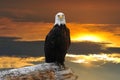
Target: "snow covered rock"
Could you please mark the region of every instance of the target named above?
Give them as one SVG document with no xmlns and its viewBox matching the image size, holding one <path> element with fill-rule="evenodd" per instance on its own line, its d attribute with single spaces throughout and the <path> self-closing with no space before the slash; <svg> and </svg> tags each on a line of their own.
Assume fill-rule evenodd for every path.
<svg viewBox="0 0 120 80">
<path fill-rule="evenodd" d="M 0 74 L 0 80 L 77 80 L 77 76 L 75 75 L 74 74 L 70 68 L 63 69 L 63 70 L 61 69 L 53 63 L 41 63 L 43 64 L 39 64 L 34 66 L 25 67 L 16 69 L 13 69 L 5 71 L 1 71 Z"/>
</svg>

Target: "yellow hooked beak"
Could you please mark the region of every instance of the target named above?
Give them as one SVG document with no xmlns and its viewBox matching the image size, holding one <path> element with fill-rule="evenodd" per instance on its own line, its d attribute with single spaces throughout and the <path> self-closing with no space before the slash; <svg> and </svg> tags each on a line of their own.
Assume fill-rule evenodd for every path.
<svg viewBox="0 0 120 80">
<path fill-rule="evenodd" d="M 59 15 L 59 18 L 62 19 L 63 17 L 63 15 Z"/>
</svg>

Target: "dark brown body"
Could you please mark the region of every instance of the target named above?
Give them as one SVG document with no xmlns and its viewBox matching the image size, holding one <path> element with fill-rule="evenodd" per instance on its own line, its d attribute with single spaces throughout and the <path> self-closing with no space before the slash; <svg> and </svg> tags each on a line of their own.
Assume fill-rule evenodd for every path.
<svg viewBox="0 0 120 80">
<path fill-rule="evenodd" d="M 57 63 L 63 65 L 65 60 L 65 56 L 69 47 L 71 42 L 70 41 L 70 32 L 68 28 L 67 29 L 66 25 L 55 25 L 51 31 L 50 31 L 46 37 L 45 42 L 44 48 L 45 54 L 45 59 L 47 63 L 51 63 L 52 62 Z"/>
</svg>

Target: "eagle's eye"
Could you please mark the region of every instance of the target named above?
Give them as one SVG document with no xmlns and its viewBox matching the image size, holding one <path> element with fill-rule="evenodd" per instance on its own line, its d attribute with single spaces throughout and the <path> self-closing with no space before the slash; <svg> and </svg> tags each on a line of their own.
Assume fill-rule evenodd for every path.
<svg viewBox="0 0 120 80">
<path fill-rule="evenodd" d="M 60 17 L 60 15 L 57 16 Z"/>
<path fill-rule="evenodd" d="M 64 15 L 58 15 L 58 18 L 63 19 Z"/>
</svg>

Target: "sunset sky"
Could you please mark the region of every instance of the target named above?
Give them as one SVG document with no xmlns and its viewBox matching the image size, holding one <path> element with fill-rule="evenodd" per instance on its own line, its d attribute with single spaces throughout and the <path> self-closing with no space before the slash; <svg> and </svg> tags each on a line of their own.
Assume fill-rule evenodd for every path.
<svg viewBox="0 0 120 80">
<path fill-rule="evenodd" d="M 66 21 L 66 25 L 70 30 L 70 35 L 72 42 L 67 54 L 66 58 L 66 62 L 68 66 L 72 67 L 74 72 L 77 72 L 77 75 L 83 80 L 119 80 L 120 78 L 119 73 L 120 75 L 120 68 L 119 70 L 120 64 L 120 0 L 0 0 L 0 69 L 5 68 L 16 68 L 25 66 L 38 64 L 42 61 L 44 61 L 44 41 L 47 34 L 53 27 L 54 25 L 54 20 L 56 13 L 61 12 L 65 13 Z"/>
<path fill-rule="evenodd" d="M 73 0 L 75 1 L 71 0 L 50 0 L 52 1 L 46 0 L 12 0 L 0 0 L 0 18 L 6 18 L 10 19 L 14 21 L 23 22 L 53 22 L 54 20 L 54 15 L 59 11 L 61 11 L 65 13 L 67 18 L 67 22 L 71 22 L 86 23 L 109 23 L 107 24 L 114 23 L 120 23 L 120 4 L 120 0 Z"/>
<path fill-rule="evenodd" d="M 20 37 L 22 41 L 23 40 L 27 40 L 31 41 L 38 40 L 44 40 L 47 34 L 53 26 L 54 24 L 54 17 L 56 13 L 60 11 L 65 13 L 66 16 L 67 26 L 70 29 L 71 33 L 71 39 L 74 41 L 86 41 L 86 40 L 90 41 L 99 42 L 112 43 L 111 46 L 120 46 L 119 40 L 120 38 L 120 14 L 120 0 L 74 0 L 60 0 L 58 1 L 54 0 L 48 1 L 50 0 L 21 0 L 23 1 L 17 0 L 0 0 L 0 36 L 15 37 Z"/>
</svg>

